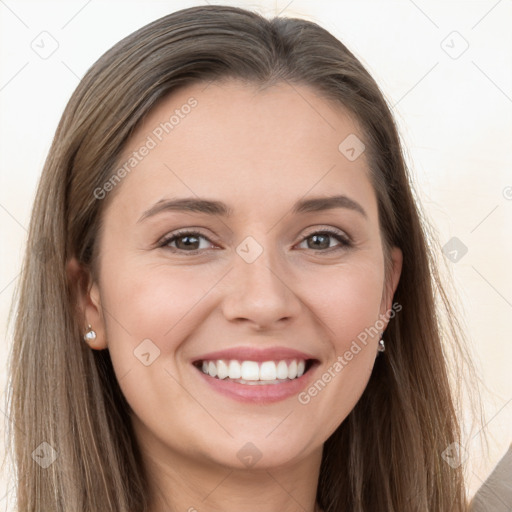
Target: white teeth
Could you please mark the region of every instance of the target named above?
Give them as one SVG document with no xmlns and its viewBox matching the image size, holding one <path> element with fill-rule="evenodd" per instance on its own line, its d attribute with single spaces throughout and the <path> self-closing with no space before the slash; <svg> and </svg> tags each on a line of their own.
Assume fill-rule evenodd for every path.
<svg viewBox="0 0 512 512">
<path fill-rule="evenodd" d="M 227 377 L 228 377 L 229 372 L 227 364 L 222 360 L 218 360 L 217 363 L 217 376 L 219 379 L 223 379 Z"/>
<path fill-rule="evenodd" d="M 231 360 L 229 363 L 229 375 L 228 375 L 230 379 L 240 379 L 241 377 L 241 367 L 239 362 L 235 360 Z M 204 369 L 204 365 L 203 367 L 203 371 L 205 374 Z"/>
<path fill-rule="evenodd" d="M 241 378 L 244 380 L 259 380 L 259 367 L 257 362 L 251 361 L 243 361 L 241 365 Z"/>
<path fill-rule="evenodd" d="M 287 365 L 285 361 L 280 361 L 277 366 L 277 378 L 280 379 L 284 379 L 289 378 L 288 366 Z"/>
<path fill-rule="evenodd" d="M 289 366 L 288 371 L 288 378 L 293 379 L 297 377 L 297 363 L 294 359 Z"/>
<path fill-rule="evenodd" d="M 217 376 L 217 367 L 215 363 L 216 362 L 210 361 L 208 365 L 208 372 L 210 376 L 215 377 Z"/>
<path fill-rule="evenodd" d="M 259 372 L 259 380 L 270 381 L 275 380 L 277 376 L 277 371 L 276 364 L 272 361 L 267 361 L 262 363 Z"/>
<path fill-rule="evenodd" d="M 203 361 L 201 367 L 203 373 L 221 379 L 241 380 L 248 383 L 256 381 L 275 382 L 278 380 L 291 380 L 301 377 L 304 373 L 306 364 L 305 360 L 293 360 L 267 361 L 260 363 L 254 361 L 222 360 L 214 361 Z"/>
</svg>

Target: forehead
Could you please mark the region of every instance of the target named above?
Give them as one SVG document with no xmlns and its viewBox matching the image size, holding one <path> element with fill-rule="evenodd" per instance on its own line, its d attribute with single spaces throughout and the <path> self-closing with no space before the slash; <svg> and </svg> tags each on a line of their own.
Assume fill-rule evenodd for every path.
<svg viewBox="0 0 512 512">
<path fill-rule="evenodd" d="M 196 83 L 178 89 L 159 102 L 143 120 L 124 149 L 115 169 L 124 168 L 123 178 L 116 193 L 121 201 L 137 211 L 147 208 L 149 202 L 172 196 L 201 196 L 229 198 L 229 203 L 253 204 L 255 200 L 269 205 L 274 201 L 283 204 L 306 195 L 331 194 L 336 191 L 368 198 L 372 193 L 365 152 L 355 159 L 347 157 L 345 145 L 354 146 L 357 152 L 361 151 L 363 136 L 357 122 L 342 105 L 326 100 L 310 87 L 282 82 L 261 90 L 253 85 L 234 80 Z"/>
</svg>

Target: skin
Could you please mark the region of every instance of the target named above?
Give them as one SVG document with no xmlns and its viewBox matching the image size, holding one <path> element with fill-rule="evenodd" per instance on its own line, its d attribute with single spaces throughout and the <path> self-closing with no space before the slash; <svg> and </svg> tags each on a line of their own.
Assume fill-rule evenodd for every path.
<svg viewBox="0 0 512 512">
<path fill-rule="evenodd" d="M 385 281 L 383 246 L 379 226 L 376 196 L 370 181 L 365 153 L 351 162 L 337 148 L 350 133 L 364 139 L 357 124 L 342 107 L 324 99 L 309 87 L 280 83 L 262 91 L 234 80 L 209 84 L 197 83 L 172 93 L 147 116 L 127 144 L 120 165 L 141 145 L 157 126 L 193 96 L 199 103 L 116 187 L 106 209 L 99 241 L 98 277 L 83 288 L 80 298 L 85 320 L 98 333 L 90 348 L 109 350 L 119 384 L 133 411 L 132 421 L 149 475 L 152 512 L 201 510 L 229 512 L 314 510 L 323 444 L 347 416 L 365 390 L 377 353 L 378 336 L 370 337 L 366 346 L 305 406 L 294 396 L 275 403 L 241 403 L 208 388 L 190 360 L 211 351 L 239 346 L 264 347 L 286 346 L 307 352 L 319 360 L 315 381 L 346 351 L 357 336 L 389 310 L 400 275 L 402 256 L 398 248 L 391 249 L 392 270 Z M 173 197 L 198 197 L 223 201 L 235 212 L 228 218 L 200 213 L 165 211 L 139 222 L 141 215 L 161 199 Z M 346 207 L 292 215 L 292 205 L 300 199 L 336 194 L 346 195 L 363 208 L 367 216 Z M 189 255 L 182 238 L 167 247 L 154 247 L 165 236 L 183 227 L 201 231 L 200 254 Z M 254 238 L 264 251 L 253 263 L 247 263 L 235 250 L 248 235 Z M 133 355 L 135 348 L 148 338 L 161 352 L 148 367 Z M 329 227 L 353 240 L 348 248 L 330 235 L 316 251 L 311 235 Z M 236 455 L 250 441 L 262 456 L 254 466 L 248 467 Z M 77 279 L 78 263 L 72 259 L 68 267 L 70 278 Z"/>
</svg>

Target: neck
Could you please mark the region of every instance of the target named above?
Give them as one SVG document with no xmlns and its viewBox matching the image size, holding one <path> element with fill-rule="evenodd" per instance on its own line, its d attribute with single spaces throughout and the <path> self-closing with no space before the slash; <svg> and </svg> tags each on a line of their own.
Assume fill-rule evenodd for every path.
<svg viewBox="0 0 512 512">
<path fill-rule="evenodd" d="M 211 512 L 252 512 L 256 509 L 268 512 L 294 512 L 299 509 L 305 512 L 321 512 L 316 506 L 316 493 L 321 460 L 321 450 L 312 453 L 300 460 L 282 467 L 245 468 L 241 469 L 224 466 L 208 459 L 198 460 L 167 449 L 147 451 L 149 447 L 142 447 L 150 487 L 151 505 L 150 512 L 172 512 L 176 511 L 197 512 L 204 510 Z"/>
</svg>

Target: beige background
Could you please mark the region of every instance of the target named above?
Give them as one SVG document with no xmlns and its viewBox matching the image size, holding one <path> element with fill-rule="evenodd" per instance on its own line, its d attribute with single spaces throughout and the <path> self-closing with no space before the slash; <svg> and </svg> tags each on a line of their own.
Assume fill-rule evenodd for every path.
<svg viewBox="0 0 512 512">
<path fill-rule="evenodd" d="M 467 248 L 467 253 L 456 263 L 446 260 L 456 283 L 475 360 L 487 388 L 483 396 L 487 418 L 465 445 L 469 455 L 467 470 L 472 494 L 512 442 L 512 386 L 510 376 L 512 353 L 509 330 L 512 313 L 512 237 L 512 34 L 509 29 L 512 12 L 511 0 L 469 1 L 314 1 L 288 0 L 276 2 L 219 2 L 251 8 L 268 15 L 280 14 L 314 20 L 341 39 L 365 64 L 383 90 L 393 108 L 408 154 L 408 158 L 424 208 L 437 228 L 441 245 L 456 236 Z M 180 8 L 202 3 L 178 1 L 114 2 L 101 1 L 27 2 L 3 0 L 0 4 L 0 142 L 0 330 L 2 334 L 0 348 L 0 418 L 8 422 L 5 411 L 6 360 L 11 341 L 7 325 L 8 310 L 18 276 L 35 189 L 50 142 L 67 99 L 88 67 L 116 41 L 144 24 Z M 0 477 L 0 511 L 12 510 L 13 494 L 10 467 Z M 32 49 L 39 36 L 47 38 L 45 48 L 57 50 L 44 60 Z M 479 429 L 484 427 L 489 437 L 489 452 L 481 452 Z"/>
</svg>

